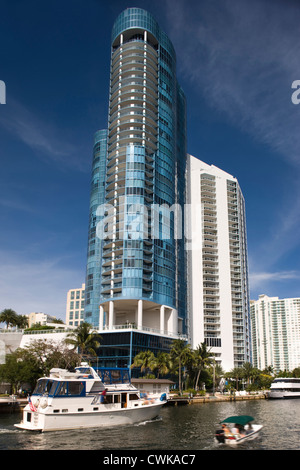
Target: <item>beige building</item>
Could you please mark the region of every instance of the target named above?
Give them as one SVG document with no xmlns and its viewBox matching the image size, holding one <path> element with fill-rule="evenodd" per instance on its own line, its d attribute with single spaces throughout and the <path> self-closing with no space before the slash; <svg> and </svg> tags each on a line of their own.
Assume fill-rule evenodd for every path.
<svg viewBox="0 0 300 470">
<path fill-rule="evenodd" d="M 28 315 L 28 326 L 30 329 L 33 325 L 38 324 L 44 326 L 55 326 L 55 325 L 58 321 L 59 320 L 55 317 L 41 312 L 32 312 Z"/>
<path fill-rule="evenodd" d="M 84 310 L 85 288 L 85 284 L 83 283 L 81 288 L 71 289 L 68 291 L 67 295 L 66 318 L 66 325 L 70 326 L 74 326 L 76 327 L 83 323 L 84 319 Z"/>
</svg>

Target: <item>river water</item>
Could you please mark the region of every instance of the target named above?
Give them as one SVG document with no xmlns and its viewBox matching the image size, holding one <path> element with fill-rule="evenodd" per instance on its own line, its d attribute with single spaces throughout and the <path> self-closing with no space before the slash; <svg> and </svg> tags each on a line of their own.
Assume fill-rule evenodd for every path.
<svg viewBox="0 0 300 470">
<path fill-rule="evenodd" d="M 180 451 L 199 450 L 228 450 L 229 446 L 222 444 L 217 444 L 214 439 L 215 430 L 219 428 L 220 421 L 231 415 L 246 414 L 255 417 L 255 423 L 263 425 L 263 429 L 253 440 L 239 444 L 233 449 L 258 450 L 300 450 L 300 400 L 255 400 L 231 402 L 216 402 L 212 399 L 209 403 L 186 405 L 171 407 L 167 406 L 162 409 L 160 415 L 156 420 L 135 425 L 72 431 L 65 431 L 46 433 L 32 433 L 16 429 L 13 424 L 20 421 L 21 417 L 20 413 L 0 414 L 0 450 L 60 450 L 135 451 L 176 450 Z"/>
</svg>

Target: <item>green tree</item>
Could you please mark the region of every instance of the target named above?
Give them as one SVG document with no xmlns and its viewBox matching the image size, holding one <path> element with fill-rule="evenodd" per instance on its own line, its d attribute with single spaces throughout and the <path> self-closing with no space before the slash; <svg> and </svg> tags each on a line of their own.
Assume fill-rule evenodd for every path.
<svg viewBox="0 0 300 470">
<path fill-rule="evenodd" d="M 205 342 L 202 342 L 193 352 L 193 365 L 196 371 L 195 388 L 195 390 L 198 390 L 198 386 L 200 375 L 204 368 L 208 366 L 212 363 L 213 359 L 213 358 Z"/>
<path fill-rule="evenodd" d="M 292 374 L 293 377 L 296 378 L 300 378 L 300 367 L 296 367 L 298 368 L 293 369 Z"/>
<path fill-rule="evenodd" d="M 17 315 L 16 326 L 19 328 L 27 328 L 28 326 L 28 317 L 25 315 Z"/>
<path fill-rule="evenodd" d="M 227 379 L 228 378 L 230 378 L 235 380 L 235 388 L 237 392 L 239 389 L 239 381 L 243 379 L 245 376 L 244 370 L 243 369 L 239 367 L 236 367 L 226 374 Z"/>
<path fill-rule="evenodd" d="M 39 377 L 49 375 L 50 370 L 55 367 L 66 368 L 73 368 L 78 362 L 79 355 L 63 343 L 55 343 L 48 340 L 35 340 L 23 348 L 19 348 L 11 354 L 7 355 L 5 364 L 0 365 L 0 381 L 11 383 L 14 393 L 19 389 L 22 383 L 30 384 L 31 388 L 35 387 L 36 382 Z"/>
<path fill-rule="evenodd" d="M 4 309 L 0 314 L 0 323 L 6 323 L 6 327 L 8 328 L 11 324 L 11 326 L 15 326 L 17 325 L 18 317 L 17 313 L 14 310 L 10 309 Z"/>
<path fill-rule="evenodd" d="M 96 356 L 96 349 L 100 347 L 99 337 L 96 331 L 93 330 L 91 324 L 84 322 L 80 325 L 71 333 L 68 336 L 65 340 L 65 343 L 69 345 L 73 345 L 74 349 L 77 349 L 79 357 L 79 364 L 82 360 L 84 358 L 88 359 L 91 356 Z"/>
<path fill-rule="evenodd" d="M 249 362 L 245 362 L 242 367 L 243 372 L 244 376 L 244 377 L 247 381 L 248 385 L 250 384 L 251 379 L 253 376 L 254 369 L 252 364 Z"/>
<path fill-rule="evenodd" d="M 171 370 L 172 366 L 170 354 L 161 351 L 159 352 L 158 352 L 157 356 L 154 360 L 154 369 L 157 373 L 157 377 L 158 379 L 160 375 L 166 375 Z"/>
<path fill-rule="evenodd" d="M 178 364 L 179 387 L 179 391 L 181 394 L 182 390 L 182 367 L 186 365 L 191 361 L 192 353 L 189 343 L 188 345 L 184 340 L 178 339 L 173 341 L 173 344 L 170 353 L 171 358 L 174 362 Z"/>
<path fill-rule="evenodd" d="M 131 367 L 132 368 L 136 367 L 141 369 L 141 372 L 146 372 L 154 370 L 156 365 L 155 357 L 154 353 L 149 350 L 145 351 L 142 351 L 135 356 L 132 364 Z"/>
<path fill-rule="evenodd" d="M 28 383 L 33 387 L 39 375 L 35 369 L 30 361 L 24 361 L 20 359 L 19 351 L 15 351 L 15 352 L 7 355 L 5 363 L 0 365 L 0 381 L 9 383 L 11 385 L 13 394 L 14 393 L 15 395 L 23 383 Z"/>
</svg>

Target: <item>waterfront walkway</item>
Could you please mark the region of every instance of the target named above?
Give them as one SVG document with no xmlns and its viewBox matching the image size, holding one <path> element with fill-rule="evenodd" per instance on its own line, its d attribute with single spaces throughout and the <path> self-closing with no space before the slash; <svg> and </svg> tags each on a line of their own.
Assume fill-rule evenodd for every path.
<svg viewBox="0 0 300 470">
<path fill-rule="evenodd" d="M 9 412 L 18 411 L 26 405 L 28 401 L 27 398 L 19 398 L 13 395 L 13 396 L 4 397 L 0 397 L 0 413 L 4 413 Z"/>
<path fill-rule="evenodd" d="M 173 406 L 184 405 L 196 404 L 201 403 L 222 402 L 248 400 L 266 399 L 266 395 L 263 392 L 255 394 L 237 394 L 239 393 L 229 395 L 225 395 L 216 393 L 215 395 L 197 396 L 193 397 L 183 396 L 182 397 L 176 396 L 170 396 L 167 405 Z"/>
</svg>

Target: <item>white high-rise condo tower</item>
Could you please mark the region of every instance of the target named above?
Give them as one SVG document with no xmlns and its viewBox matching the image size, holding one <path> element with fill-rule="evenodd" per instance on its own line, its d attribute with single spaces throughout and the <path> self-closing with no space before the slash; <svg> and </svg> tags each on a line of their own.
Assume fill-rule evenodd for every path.
<svg viewBox="0 0 300 470">
<path fill-rule="evenodd" d="M 251 341 L 250 326 L 246 228 L 244 199 L 236 178 L 215 166 L 211 166 L 192 156 L 188 156 L 187 183 L 190 214 L 188 241 L 189 284 L 188 293 L 191 340 L 192 347 L 195 348 L 204 341 L 215 355 L 216 360 L 226 372 L 235 367 L 241 367 L 244 362 L 251 362 Z"/>
</svg>

